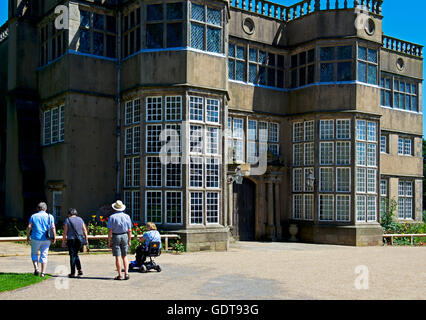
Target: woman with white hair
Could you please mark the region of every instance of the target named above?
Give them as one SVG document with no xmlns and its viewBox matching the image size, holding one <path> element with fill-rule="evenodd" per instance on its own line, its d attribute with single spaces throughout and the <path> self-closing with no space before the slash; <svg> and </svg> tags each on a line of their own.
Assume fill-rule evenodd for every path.
<svg viewBox="0 0 426 320">
<path fill-rule="evenodd" d="M 56 232 L 53 215 L 47 213 L 47 204 L 44 202 L 40 202 L 37 207 L 38 212 L 32 215 L 29 221 L 29 224 L 27 228 L 27 242 L 28 244 L 31 238 L 31 257 L 34 268 L 34 275 L 40 275 L 44 278 L 47 265 L 48 250 L 51 244 L 55 244 L 56 240 Z M 53 239 L 48 239 L 48 233 L 49 229 L 52 229 Z M 39 262 L 41 265 L 41 271 L 39 268 Z M 39 250 L 40 252 L 40 256 L 38 256 Z"/>
</svg>

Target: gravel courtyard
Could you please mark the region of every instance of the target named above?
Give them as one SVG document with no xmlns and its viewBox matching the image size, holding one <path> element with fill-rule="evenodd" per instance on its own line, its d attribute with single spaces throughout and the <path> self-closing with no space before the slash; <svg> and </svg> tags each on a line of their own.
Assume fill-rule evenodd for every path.
<svg viewBox="0 0 426 320">
<path fill-rule="evenodd" d="M 69 257 L 65 255 L 50 255 L 47 272 L 55 276 L 39 284 L 9 292 L 0 293 L 0 300 L 15 299 L 162 299 L 170 300 L 191 299 L 242 299 L 246 300 L 267 299 L 387 299 L 426 300 L 426 247 L 353 247 L 288 243 L 237 242 L 232 244 L 228 252 L 205 252 L 177 254 L 163 254 L 155 260 L 161 266 L 163 271 L 159 273 L 155 271 L 145 274 L 131 271 L 129 281 L 115 281 L 111 279 L 116 275 L 114 261 L 111 254 L 97 254 L 81 255 L 84 275 L 81 279 L 70 279 L 66 276 L 69 271 Z M 28 252 L 28 256 L 23 255 L 0 257 L 0 272 L 33 272 L 29 254 L 29 248 L 25 248 Z"/>
</svg>

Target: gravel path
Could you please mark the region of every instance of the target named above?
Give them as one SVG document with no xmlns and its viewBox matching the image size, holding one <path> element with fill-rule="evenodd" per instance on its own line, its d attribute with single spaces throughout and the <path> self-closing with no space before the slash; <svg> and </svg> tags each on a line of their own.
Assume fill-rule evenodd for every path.
<svg viewBox="0 0 426 320">
<path fill-rule="evenodd" d="M 195 299 L 242 299 L 246 300 L 267 299 L 387 299 L 426 300 L 426 249 L 422 247 L 351 247 L 292 243 L 237 242 L 233 244 L 228 252 L 205 252 L 176 254 L 163 254 L 155 260 L 164 270 L 159 273 L 153 271 L 146 274 L 131 272 L 129 281 L 113 281 L 112 278 L 116 275 L 113 257 L 109 254 L 93 254 L 81 256 L 84 274 L 81 279 L 70 279 L 66 277 L 69 266 L 69 257 L 65 255 L 49 255 L 48 270 L 54 277 L 39 284 L 9 292 L 0 293 L 0 300 L 13 299 L 156 299 L 164 300 Z M 32 265 L 29 256 L 15 256 L 11 257 L 0 257 L 0 272 L 32 272 Z M 362 273 L 356 273 L 357 266 Z"/>
</svg>

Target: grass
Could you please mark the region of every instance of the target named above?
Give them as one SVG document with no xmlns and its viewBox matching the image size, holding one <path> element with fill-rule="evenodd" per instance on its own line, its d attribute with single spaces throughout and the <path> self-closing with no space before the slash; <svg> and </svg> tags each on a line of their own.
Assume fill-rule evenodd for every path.
<svg viewBox="0 0 426 320">
<path fill-rule="evenodd" d="M 51 277 L 51 276 L 46 274 L 44 278 L 40 277 L 41 276 L 36 276 L 32 273 L 0 273 L 0 292 L 9 291 L 41 282 Z"/>
</svg>

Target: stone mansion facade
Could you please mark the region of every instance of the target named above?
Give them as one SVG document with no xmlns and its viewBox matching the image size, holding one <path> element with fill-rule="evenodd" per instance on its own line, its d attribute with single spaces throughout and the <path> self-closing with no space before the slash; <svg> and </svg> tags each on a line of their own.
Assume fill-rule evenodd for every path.
<svg viewBox="0 0 426 320">
<path fill-rule="evenodd" d="M 380 213 L 388 209 L 392 200 L 396 202 L 396 218 L 402 221 L 420 221 L 422 213 L 422 95 L 423 63 L 422 46 L 384 35 L 382 28 L 384 2 L 375 0 L 347 1 L 306 0 L 287 6 L 261 0 L 30 0 L 9 0 L 9 19 L 0 29 L 1 126 L 0 147 L 0 209 L 13 217 L 29 217 L 39 200 L 46 200 L 52 213 L 63 220 L 69 207 L 74 207 L 86 218 L 121 198 L 134 222 L 154 221 L 162 230 L 180 234 L 188 250 L 226 250 L 231 239 L 286 241 L 292 236 L 304 242 L 355 245 L 381 245 Z"/>
</svg>

